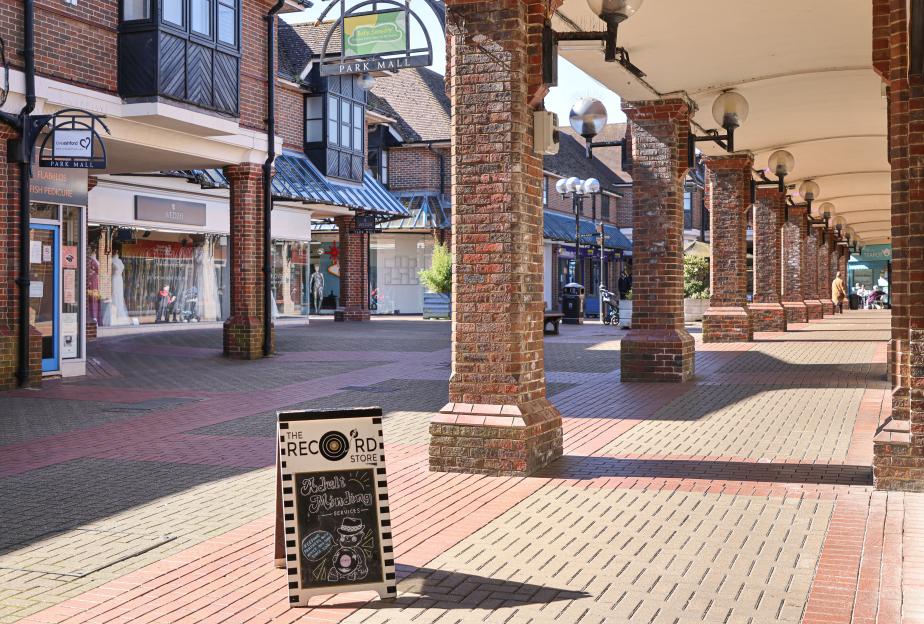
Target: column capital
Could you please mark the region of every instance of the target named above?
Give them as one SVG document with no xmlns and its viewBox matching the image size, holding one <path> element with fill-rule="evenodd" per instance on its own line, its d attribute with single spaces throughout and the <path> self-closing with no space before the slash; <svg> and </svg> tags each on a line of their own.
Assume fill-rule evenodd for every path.
<svg viewBox="0 0 924 624">
<path fill-rule="evenodd" d="M 754 163 L 754 155 L 749 152 L 734 152 L 736 153 L 711 156 L 704 156 L 704 161 L 707 169 L 714 171 L 721 170 L 730 170 L 747 169 L 748 176 L 751 176 Z"/>
</svg>

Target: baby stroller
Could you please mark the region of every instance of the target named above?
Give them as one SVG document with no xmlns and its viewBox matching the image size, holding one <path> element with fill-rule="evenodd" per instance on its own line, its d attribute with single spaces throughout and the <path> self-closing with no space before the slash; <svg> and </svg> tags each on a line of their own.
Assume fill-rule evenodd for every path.
<svg viewBox="0 0 924 624">
<path fill-rule="evenodd" d="M 601 303 L 601 319 L 604 325 L 608 325 L 612 324 L 618 327 L 619 323 L 619 305 L 618 300 L 614 292 L 607 290 L 601 283 L 600 287 Z"/>
<path fill-rule="evenodd" d="M 198 290 L 194 286 L 184 291 L 181 298 L 182 302 L 180 312 L 181 322 L 196 322 L 200 321 L 200 317 L 198 313 Z"/>
<path fill-rule="evenodd" d="M 867 309 L 884 309 L 884 304 L 883 300 L 884 292 L 877 289 L 870 293 L 867 299 Z"/>
</svg>

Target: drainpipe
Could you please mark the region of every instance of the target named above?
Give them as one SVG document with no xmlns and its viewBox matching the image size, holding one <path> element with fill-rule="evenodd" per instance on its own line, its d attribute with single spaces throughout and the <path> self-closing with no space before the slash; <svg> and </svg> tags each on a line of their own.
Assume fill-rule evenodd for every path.
<svg viewBox="0 0 924 624">
<path fill-rule="evenodd" d="M 266 358 L 272 354 L 271 334 L 272 330 L 272 301 L 271 218 L 273 206 L 272 183 L 272 167 L 276 156 L 275 147 L 275 35 L 276 15 L 284 6 L 286 0 L 278 0 L 265 17 L 267 28 L 266 36 L 267 44 L 267 116 L 266 120 L 267 134 L 267 157 L 262 167 L 263 176 L 264 208 L 263 255 L 264 297 L 264 322 L 263 353 Z"/>
<path fill-rule="evenodd" d="M 24 31 L 23 50 L 25 81 L 25 105 L 19 113 L 18 120 L 12 124 L 20 129 L 20 156 L 19 160 L 20 204 L 19 235 L 20 240 L 19 261 L 19 276 L 16 281 L 19 288 L 19 319 L 17 381 L 20 387 L 26 387 L 29 383 L 30 374 L 29 367 L 29 298 L 30 276 L 29 244 L 30 230 L 30 186 L 32 151 L 31 116 L 36 104 L 35 83 L 34 17 L 34 0 L 23 0 L 23 22 Z M 10 118 L 4 115 L 4 121 L 10 123 Z"/>
</svg>

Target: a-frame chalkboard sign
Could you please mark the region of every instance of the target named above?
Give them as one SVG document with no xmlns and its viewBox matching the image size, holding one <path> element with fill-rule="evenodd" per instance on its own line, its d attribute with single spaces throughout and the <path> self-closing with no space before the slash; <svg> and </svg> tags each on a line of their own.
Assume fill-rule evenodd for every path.
<svg viewBox="0 0 924 624">
<path fill-rule="evenodd" d="M 396 598 L 396 584 L 386 477 L 381 408 L 371 407 L 331 411 L 317 410 L 278 412 L 277 419 L 285 556 L 290 602 L 291 606 L 307 606 L 310 596 L 350 591 L 376 590 L 382 598 Z"/>
</svg>

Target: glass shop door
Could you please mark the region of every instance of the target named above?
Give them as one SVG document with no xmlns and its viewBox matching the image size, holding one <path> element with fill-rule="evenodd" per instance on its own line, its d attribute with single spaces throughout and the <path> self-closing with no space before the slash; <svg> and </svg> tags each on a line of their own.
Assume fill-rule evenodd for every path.
<svg viewBox="0 0 924 624">
<path fill-rule="evenodd" d="M 41 334 L 42 372 L 60 371 L 59 335 L 60 331 L 60 314 L 58 298 L 59 284 L 59 225 L 32 224 L 31 228 L 30 243 L 30 286 L 29 291 L 30 312 L 32 323 Z"/>
</svg>

